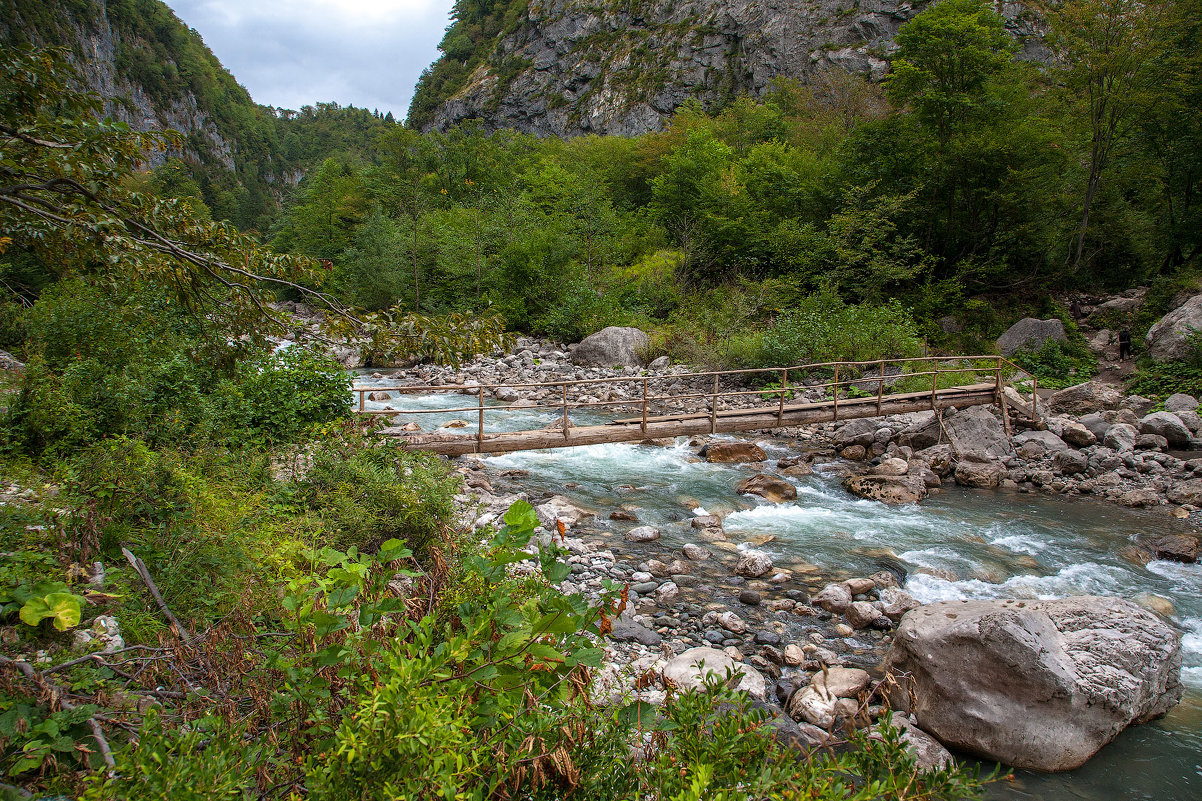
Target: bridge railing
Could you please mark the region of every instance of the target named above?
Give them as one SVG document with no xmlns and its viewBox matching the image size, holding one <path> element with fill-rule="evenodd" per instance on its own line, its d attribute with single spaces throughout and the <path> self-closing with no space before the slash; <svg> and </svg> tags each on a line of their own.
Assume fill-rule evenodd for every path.
<svg viewBox="0 0 1202 801">
<path fill-rule="evenodd" d="M 486 413 L 513 409 L 508 405 L 486 405 L 499 389 L 538 395 L 537 401 L 523 400 L 522 411 L 555 413 L 556 421 L 545 428 L 559 427 L 567 440 L 572 425 L 570 412 L 582 410 L 607 410 L 639 413 L 640 417 L 619 422 L 639 423 L 643 433 L 665 403 L 683 403 L 682 410 L 668 416 L 693 417 L 709 414 L 712 433 L 721 411 L 734 411 L 731 402 L 755 395 L 774 405 L 778 424 L 782 424 L 795 392 L 821 390 L 833 407 L 833 419 L 839 420 L 839 403 L 875 401 L 878 414 L 886 398 L 897 395 L 898 385 L 913 395 L 929 393 L 933 409 L 940 391 L 972 386 L 980 389 L 991 383 L 1000 403 L 1005 403 L 1002 392 L 1009 378 L 1022 374 L 1032 379 L 1032 408 L 1037 413 L 1037 380 L 1014 362 L 997 355 L 975 356 L 934 356 L 858 361 L 837 361 L 768 368 L 749 368 L 679 374 L 624 376 L 551 381 L 387 386 L 355 385 L 351 390 L 358 395 L 358 414 L 413 418 L 425 415 L 474 414 L 477 441 L 484 442 Z M 367 408 L 368 395 L 375 392 L 404 395 L 459 394 L 475 398 L 475 404 L 446 408 Z M 655 394 L 656 385 L 680 382 L 692 386 L 683 392 Z M 624 396 L 593 399 L 598 390 L 611 394 L 621 384 L 634 388 Z M 768 376 L 773 382 L 758 388 L 744 388 L 756 376 Z M 704 401 L 699 411 L 687 411 L 687 401 Z M 831 380 L 813 381 L 813 375 L 829 376 Z M 754 407 L 760 411 L 771 411 L 772 405 Z"/>
</svg>

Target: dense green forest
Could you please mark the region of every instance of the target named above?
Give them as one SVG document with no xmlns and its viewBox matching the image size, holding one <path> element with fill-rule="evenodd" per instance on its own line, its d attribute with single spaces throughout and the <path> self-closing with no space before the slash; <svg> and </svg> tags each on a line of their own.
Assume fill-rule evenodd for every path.
<svg viewBox="0 0 1202 801">
<path fill-rule="evenodd" d="M 665 132 L 632 138 L 537 139 L 504 130 L 488 135 L 470 125 L 424 136 L 402 127 L 382 132 L 365 153 L 330 158 L 310 175 L 273 233 L 274 247 L 333 259 L 342 297 L 366 308 L 401 302 L 420 310 L 498 309 L 512 327 L 572 341 L 606 324 L 636 324 L 655 330 L 683 358 L 701 352 L 735 365 L 779 357 L 762 346 L 780 311 L 819 291 L 853 305 L 897 300 L 914 314 L 917 332 L 934 342 L 980 349 L 1024 310 L 1045 314 L 1048 292 L 1189 283 L 1197 268 L 1202 236 L 1202 55 L 1197 0 L 1149 4 L 1112 0 L 1076 0 L 1049 12 L 1050 41 L 1065 60 L 1050 69 L 1015 59 L 1015 46 L 992 9 L 973 0 L 946 0 L 901 28 L 890 76 L 883 86 L 833 71 L 807 85 L 781 80 L 761 99 L 742 98 L 715 115 L 684 107 Z M 488 38 L 508 12 L 460 2 L 449 37 Z M 965 329 L 957 340 L 947 340 L 940 320 Z"/>
</svg>

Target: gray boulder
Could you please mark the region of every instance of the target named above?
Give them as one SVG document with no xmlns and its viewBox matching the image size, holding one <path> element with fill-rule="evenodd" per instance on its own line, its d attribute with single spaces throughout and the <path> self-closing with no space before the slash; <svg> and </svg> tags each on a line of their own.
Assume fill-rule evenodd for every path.
<svg viewBox="0 0 1202 801">
<path fill-rule="evenodd" d="M 1051 431 L 1026 431 L 1014 436 L 1013 441 L 1016 446 L 1020 446 L 1028 442 L 1036 442 L 1043 446 L 1044 450 L 1051 452 L 1056 452 L 1066 450 L 1069 446 L 1059 437 Z"/>
<path fill-rule="evenodd" d="M 1175 415 L 1170 412 L 1155 412 L 1145 416 L 1140 422 L 1139 432 L 1143 434 L 1150 434 L 1163 436 L 1171 446 L 1179 447 L 1188 445 L 1191 433 L 1187 426 Z"/>
<path fill-rule="evenodd" d="M 792 484 L 785 480 L 768 474 L 759 473 L 754 476 L 740 482 L 736 487 L 736 492 L 740 494 L 752 494 L 760 496 L 773 503 L 779 503 L 797 498 L 797 490 Z"/>
<path fill-rule="evenodd" d="M 1177 393 L 1168 397 L 1165 401 L 1164 405 L 1166 410 L 1175 414 L 1182 412 L 1196 412 L 1198 407 L 1198 401 L 1193 396 L 1181 393 Z"/>
<path fill-rule="evenodd" d="M 991 461 L 961 461 L 956 466 L 954 473 L 955 481 L 958 485 L 975 488 L 992 488 L 1000 486 L 1005 476 L 1006 472 L 1001 462 Z"/>
<path fill-rule="evenodd" d="M 849 477 L 844 485 L 847 490 L 856 496 L 889 504 L 901 504 L 917 502 L 926 497 L 927 493 L 926 483 L 921 475 L 888 476 L 884 475 L 861 475 Z"/>
<path fill-rule="evenodd" d="M 690 649 L 668 661 L 662 672 L 662 677 L 666 685 L 679 691 L 686 691 L 702 689 L 707 676 L 712 675 L 724 680 L 730 675 L 730 683 L 734 689 L 745 691 L 753 698 L 762 701 L 766 699 L 766 683 L 762 674 L 746 663 L 737 663 L 722 651 L 705 646 Z"/>
<path fill-rule="evenodd" d="M 1092 433 L 1095 437 L 1095 441 L 1101 441 L 1112 423 L 1108 421 L 1100 413 L 1090 413 L 1079 418 L 1078 422 Z"/>
<path fill-rule="evenodd" d="M 1145 339 L 1148 352 L 1152 359 L 1158 362 L 1184 358 L 1189 352 L 1189 344 L 1191 335 L 1202 330 L 1202 295 L 1196 295 L 1188 300 L 1181 306 L 1168 313 L 1149 329 Z"/>
<path fill-rule="evenodd" d="M 764 461 L 768 458 L 763 450 L 753 443 L 735 440 L 714 442 L 708 445 L 700 453 L 709 463 L 740 463 Z"/>
<path fill-rule="evenodd" d="M 1088 458 L 1083 452 L 1067 449 L 1056 453 L 1053 457 L 1053 464 L 1057 472 L 1065 476 L 1085 473 L 1088 467 Z"/>
<path fill-rule="evenodd" d="M 1116 423 L 1108 428 L 1103 439 L 1103 445 L 1117 452 L 1128 452 L 1133 450 L 1138 431 L 1134 426 L 1124 423 Z"/>
<path fill-rule="evenodd" d="M 670 360 L 668 356 L 664 355 L 651 361 L 647 368 L 657 371 L 666 370 L 670 365 Z"/>
<path fill-rule="evenodd" d="M 1118 409 L 1123 399 L 1122 395 L 1111 387 L 1093 382 L 1086 382 L 1054 392 L 1046 402 L 1047 409 L 1053 412 L 1078 416 L 1109 409 Z"/>
<path fill-rule="evenodd" d="M 571 355 L 572 363 L 579 366 L 600 367 L 628 366 L 639 367 L 643 365 L 643 357 L 650 345 L 650 339 L 646 333 L 637 328 L 610 326 L 589 336 L 573 347 Z"/>
<path fill-rule="evenodd" d="M 1039 350 L 1047 340 L 1051 340 L 1061 343 L 1067 343 L 1068 339 L 1062 322 L 1058 319 L 1042 320 L 1034 318 L 1024 318 L 1010 327 L 996 342 L 997 351 L 1004 356 L 1010 356 L 1020 350 Z"/>
<path fill-rule="evenodd" d="M 24 369 L 25 365 L 6 351 L 0 349 L 0 370 L 13 371 L 20 371 Z"/>
<path fill-rule="evenodd" d="M 978 454 L 993 458 L 999 458 L 1010 454 L 1012 449 L 1001 423 L 988 406 L 974 406 L 950 416 L 944 416 L 943 428 L 956 454 Z"/>
<path fill-rule="evenodd" d="M 876 430 L 880 427 L 879 421 L 873 418 L 860 418 L 848 422 L 836 431 L 834 435 L 834 443 L 837 450 L 856 445 L 868 447 L 873 444 Z"/>
<path fill-rule="evenodd" d="M 1044 771 L 1076 769 L 1126 727 L 1161 717 L 1180 700 L 1181 635 L 1153 613 L 1122 599 L 1089 596 L 1047 601 L 965 601 L 932 603 L 904 615 L 884 665 L 899 683 L 893 703 L 915 714 L 919 726 L 946 746 L 1016 767 Z"/>
<path fill-rule="evenodd" d="M 1098 437 L 1091 429 L 1080 423 L 1072 421 L 1068 421 L 1063 424 L 1061 432 L 1061 437 L 1063 441 L 1075 447 L 1087 447 L 1096 444 Z"/>
</svg>

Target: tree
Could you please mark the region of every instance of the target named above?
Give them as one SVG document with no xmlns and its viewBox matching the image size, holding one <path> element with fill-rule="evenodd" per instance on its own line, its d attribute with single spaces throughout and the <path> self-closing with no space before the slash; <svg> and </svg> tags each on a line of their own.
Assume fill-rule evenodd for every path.
<svg viewBox="0 0 1202 801">
<path fill-rule="evenodd" d="M 1070 257 L 1072 271 L 1078 270 L 1086 260 L 1084 251 L 1094 204 L 1103 175 L 1112 162 L 1116 149 L 1127 137 L 1136 121 L 1135 114 L 1154 74 L 1152 67 L 1162 49 L 1162 40 L 1157 35 L 1157 28 L 1163 17 L 1163 7 L 1159 0 L 1069 0 L 1048 15 L 1060 52 L 1068 65 L 1060 72 L 1065 84 L 1085 105 L 1089 143 L 1087 147 L 1087 175 L 1081 205 L 1080 221 Z"/>
</svg>

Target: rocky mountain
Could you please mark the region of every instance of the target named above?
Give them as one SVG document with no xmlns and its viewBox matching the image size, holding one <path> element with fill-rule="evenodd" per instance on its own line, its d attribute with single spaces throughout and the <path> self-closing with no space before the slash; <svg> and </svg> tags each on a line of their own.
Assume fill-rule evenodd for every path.
<svg viewBox="0 0 1202 801">
<path fill-rule="evenodd" d="M 879 78 L 887 73 L 893 38 L 899 27 L 929 5 L 928 0 L 553 0 L 457 0 L 454 23 L 440 46 L 443 56 L 421 77 L 408 122 L 425 130 L 445 129 L 464 119 L 481 118 L 492 128 L 507 127 L 542 135 L 618 134 L 632 135 L 661 129 L 678 105 L 695 98 L 712 111 L 741 94 L 760 95 L 778 75 L 807 82 L 817 71 L 838 68 Z M 996 3 L 1027 59 L 1046 59 L 1039 16 L 1019 2 Z"/>
<path fill-rule="evenodd" d="M 367 110 L 322 103 L 296 112 L 258 105 L 212 53 L 195 30 L 190 29 L 160 0 L 0 0 L 0 43 L 16 46 L 55 46 L 65 48 L 85 85 L 104 99 L 104 113 L 139 130 L 175 130 L 183 134 L 184 142 L 179 150 L 145 154 L 150 168 L 169 162 L 187 175 L 186 191 L 196 191 L 217 219 L 230 219 L 240 227 L 267 230 L 287 190 L 296 185 L 310 166 L 335 153 L 366 148 L 377 128 L 394 123 Z M 178 178 L 170 176 L 171 192 L 180 190 Z"/>
</svg>

